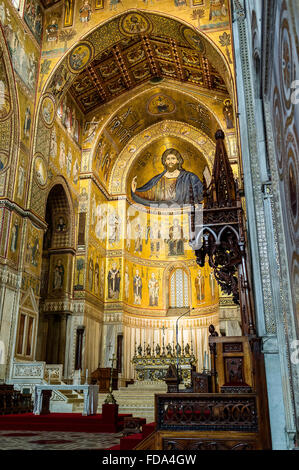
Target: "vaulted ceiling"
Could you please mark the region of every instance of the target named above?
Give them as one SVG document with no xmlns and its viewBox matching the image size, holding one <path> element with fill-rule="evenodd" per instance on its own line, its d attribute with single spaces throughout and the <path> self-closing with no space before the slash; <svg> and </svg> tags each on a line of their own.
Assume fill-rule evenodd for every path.
<svg viewBox="0 0 299 470">
<path fill-rule="evenodd" d="M 162 78 L 166 78 L 195 85 L 197 87 L 208 90 L 225 98 L 230 96 L 221 74 L 211 65 L 208 57 L 170 37 L 149 35 L 134 35 L 133 37 L 122 40 L 95 58 L 78 76 L 69 90 L 83 112 L 87 113 L 131 89 L 149 80 L 158 80 Z"/>
</svg>

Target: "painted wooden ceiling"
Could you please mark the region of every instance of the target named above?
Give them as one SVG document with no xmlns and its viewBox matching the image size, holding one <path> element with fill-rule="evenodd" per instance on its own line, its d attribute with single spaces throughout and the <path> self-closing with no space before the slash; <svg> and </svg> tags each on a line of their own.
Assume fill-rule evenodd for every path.
<svg viewBox="0 0 299 470">
<path fill-rule="evenodd" d="M 136 35 L 121 41 L 98 56 L 81 72 L 73 83 L 70 90 L 72 95 L 83 112 L 87 113 L 131 89 L 149 80 L 158 80 L 162 78 L 166 78 L 191 84 L 203 89 L 229 97 L 228 91 L 222 76 L 211 64 L 208 58 L 191 48 L 170 37 L 163 37 L 148 35 Z"/>
<path fill-rule="evenodd" d="M 48 8 L 60 2 L 60 0 L 41 0 L 42 4 L 44 8 Z"/>
</svg>

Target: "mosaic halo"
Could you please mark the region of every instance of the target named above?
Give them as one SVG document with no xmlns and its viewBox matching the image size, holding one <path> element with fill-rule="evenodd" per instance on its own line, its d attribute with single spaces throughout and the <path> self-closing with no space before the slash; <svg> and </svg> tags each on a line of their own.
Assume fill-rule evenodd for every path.
<svg viewBox="0 0 299 470">
<path fill-rule="evenodd" d="M 39 186 L 43 188 L 46 186 L 48 177 L 47 174 L 47 168 L 44 160 L 42 156 L 41 155 L 37 155 L 34 162 L 34 176 L 36 181 Z"/>
<path fill-rule="evenodd" d="M 94 49 L 91 43 L 85 41 L 77 45 L 70 54 L 68 60 L 68 64 L 70 71 L 74 73 L 78 73 L 82 71 L 87 65 L 93 57 L 94 53 Z"/>
<path fill-rule="evenodd" d="M 43 99 L 41 107 L 41 112 L 42 118 L 44 122 L 47 127 L 51 127 L 53 123 L 55 116 L 55 100 L 53 96 L 49 94 L 43 98 Z"/>
<path fill-rule="evenodd" d="M 150 32 L 152 26 L 150 22 L 147 17 L 138 12 L 132 12 L 121 18 L 119 25 L 120 30 L 124 35 L 131 36 L 137 34 L 144 34 Z"/>
</svg>

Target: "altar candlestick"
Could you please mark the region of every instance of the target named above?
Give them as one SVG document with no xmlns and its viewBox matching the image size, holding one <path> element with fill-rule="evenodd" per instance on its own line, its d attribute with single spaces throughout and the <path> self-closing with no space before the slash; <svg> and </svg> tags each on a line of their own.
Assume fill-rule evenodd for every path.
<svg viewBox="0 0 299 470">
<path fill-rule="evenodd" d="M 88 369 L 86 369 L 86 379 L 85 384 L 88 384 Z"/>
</svg>

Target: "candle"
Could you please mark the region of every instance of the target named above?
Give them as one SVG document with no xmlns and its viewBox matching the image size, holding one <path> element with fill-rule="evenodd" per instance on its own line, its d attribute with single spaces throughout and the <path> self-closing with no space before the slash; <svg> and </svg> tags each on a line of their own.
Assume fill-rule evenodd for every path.
<svg viewBox="0 0 299 470">
<path fill-rule="evenodd" d="M 204 366 L 203 364 L 204 371 L 206 368 L 206 354 L 207 354 L 205 350 L 204 352 Z"/>
</svg>

